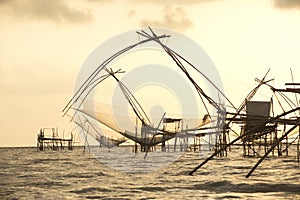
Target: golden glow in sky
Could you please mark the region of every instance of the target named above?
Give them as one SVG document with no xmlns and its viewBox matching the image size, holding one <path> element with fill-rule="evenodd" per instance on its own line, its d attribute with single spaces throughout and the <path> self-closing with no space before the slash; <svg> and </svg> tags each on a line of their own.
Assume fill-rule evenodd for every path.
<svg viewBox="0 0 300 200">
<path fill-rule="evenodd" d="M 283 87 L 285 82 L 290 82 L 290 68 L 293 69 L 295 81 L 300 83 L 300 1 L 294 0 L 207 0 L 167 1 L 163 0 L 135 1 L 126 0 L 116 1 L 101 0 L 75 1 L 54 0 L 48 1 L 22 0 L 0 1 L 0 64 L 0 109 L 1 113 L 0 118 L 1 129 L 0 134 L 0 146 L 33 146 L 36 142 L 36 137 L 41 127 L 58 127 L 67 131 L 71 129 L 67 119 L 61 117 L 61 111 L 73 93 L 73 88 L 78 71 L 90 52 L 102 42 L 114 35 L 144 26 L 149 26 L 173 29 L 186 35 L 203 47 L 214 62 L 222 78 L 227 96 L 238 106 L 245 96 L 255 84 L 254 78 L 261 78 L 270 67 L 269 78 L 275 78 L 274 86 Z"/>
</svg>

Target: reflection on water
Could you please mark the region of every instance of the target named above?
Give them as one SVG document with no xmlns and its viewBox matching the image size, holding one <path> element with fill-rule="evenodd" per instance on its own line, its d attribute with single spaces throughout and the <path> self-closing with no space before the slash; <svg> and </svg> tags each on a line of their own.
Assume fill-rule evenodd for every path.
<svg viewBox="0 0 300 200">
<path fill-rule="evenodd" d="M 235 147 L 227 158 L 216 158 L 208 163 L 191 177 L 186 174 L 205 158 L 199 158 L 199 153 L 189 152 L 183 154 L 180 158 L 170 165 L 157 171 L 146 173 L 135 173 L 127 174 L 105 166 L 89 153 L 83 153 L 83 148 L 76 148 L 72 151 L 38 151 L 34 148 L 0 148 L 0 199 L 7 198 L 12 198 L 30 199 L 34 198 L 53 199 L 107 199 L 111 198 L 122 199 L 175 199 L 234 198 L 250 198 L 283 199 L 287 198 L 300 199 L 300 166 L 294 157 L 272 158 L 264 161 L 249 179 L 244 177 L 259 158 L 243 158 L 241 150 Z M 114 163 L 119 164 L 115 158 Z"/>
</svg>

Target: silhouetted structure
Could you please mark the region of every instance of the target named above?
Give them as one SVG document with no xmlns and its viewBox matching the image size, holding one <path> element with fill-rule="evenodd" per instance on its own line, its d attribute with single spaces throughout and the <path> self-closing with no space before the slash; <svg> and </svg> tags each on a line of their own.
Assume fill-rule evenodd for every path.
<svg viewBox="0 0 300 200">
<path fill-rule="evenodd" d="M 37 138 L 37 149 L 42 151 L 43 150 L 48 149 L 55 150 L 64 149 L 66 146 L 68 150 L 72 150 L 73 148 L 73 135 L 71 132 L 71 138 L 69 139 L 60 138 L 58 135 L 58 133 L 57 129 L 53 128 L 41 128 Z M 50 133 L 47 134 L 45 131 L 50 129 Z"/>
</svg>

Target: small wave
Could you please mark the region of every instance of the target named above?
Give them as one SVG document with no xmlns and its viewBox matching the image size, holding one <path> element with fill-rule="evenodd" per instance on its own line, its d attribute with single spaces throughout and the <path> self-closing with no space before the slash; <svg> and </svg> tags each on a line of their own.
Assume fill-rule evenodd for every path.
<svg viewBox="0 0 300 200">
<path fill-rule="evenodd" d="M 66 183 L 55 181 L 47 181 L 45 182 L 33 182 L 32 181 L 31 186 L 38 187 L 42 187 L 42 188 L 51 186 L 52 187 L 66 187 L 71 185 Z"/>
<path fill-rule="evenodd" d="M 91 178 L 95 176 L 93 175 L 88 174 L 76 173 L 71 173 L 73 174 L 68 174 L 64 175 L 64 178 Z"/>
<path fill-rule="evenodd" d="M 260 192 L 267 193 L 278 192 L 295 193 L 299 193 L 300 189 L 300 184 L 276 184 L 260 183 L 250 184 L 244 183 L 234 184 L 229 181 L 223 180 L 225 181 L 208 182 L 201 184 L 196 184 L 191 187 L 191 189 L 196 190 L 202 190 L 220 192 L 226 192 L 247 193 L 262 193 Z"/>
<path fill-rule="evenodd" d="M 155 192 L 164 191 L 168 190 L 168 188 L 164 187 L 153 187 L 147 186 L 149 187 L 139 187 L 134 189 L 137 189 L 145 191 Z"/>
<path fill-rule="evenodd" d="M 87 187 L 89 188 L 85 188 L 78 190 L 74 190 L 70 191 L 70 192 L 78 194 L 82 194 L 96 192 L 112 192 L 112 190 L 106 188 L 94 187 Z"/>
</svg>

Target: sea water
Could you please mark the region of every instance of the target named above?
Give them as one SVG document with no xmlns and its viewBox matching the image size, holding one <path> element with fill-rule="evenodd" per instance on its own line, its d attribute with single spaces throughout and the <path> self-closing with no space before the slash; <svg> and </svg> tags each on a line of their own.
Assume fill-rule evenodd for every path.
<svg viewBox="0 0 300 200">
<path fill-rule="evenodd" d="M 125 172 L 110 166 L 106 163 L 101 161 L 101 157 L 77 147 L 72 150 L 63 150 L 53 151 L 49 150 L 39 151 L 35 148 L 17 148 L 0 148 L 0 199 L 220 199 L 228 199 L 232 198 L 243 199 L 300 199 L 300 165 L 295 157 L 270 157 L 263 161 L 249 178 L 244 177 L 259 159 L 243 157 L 241 147 L 235 147 L 229 152 L 227 157 L 216 157 L 201 168 L 192 177 L 187 174 L 209 155 L 200 156 L 198 152 L 185 152 L 177 159 L 165 166 L 149 172 L 134 170 L 130 172 Z M 105 152 L 105 158 L 109 157 L 113 150 Z M 118 158 L 112 156 L 114 163 L 118 163 Z M 167 155 L 169 152 L 161 152 Z M 142 169 L 143 165 L 137 165 Z"/>
</svg>

